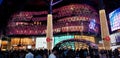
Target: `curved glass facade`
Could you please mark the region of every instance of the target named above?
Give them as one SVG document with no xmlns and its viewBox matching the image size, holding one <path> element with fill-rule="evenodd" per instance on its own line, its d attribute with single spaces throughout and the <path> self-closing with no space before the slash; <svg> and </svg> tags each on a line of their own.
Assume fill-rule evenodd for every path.
<svg viewBox="0 0 120 58">
<path fill-rule="evenodd" d="M 71 32 L 87 32 L 96 33 L 96 34 L 100 32 L 99 29 L 100 31 L 100 26 L 98 14 L 93 8 L 88 5 L 84 4 L 70 4 L 72 5 L 67 5 L 53 10 L 53 32 L 54 34 L 58 33 Z M 41 35 L 46 34 L 46 26 L 48 26 L 44 23 L 47 19 L 46 14 L 47 16 L 47 11 L 33 12 L 21 11 L 23 12 L 18 13 L 20 14 L 15 13 L 12 17 L 12 18 L 9 22 L 8 28 L 7 31 L 7 35 Z"/>
</svg>

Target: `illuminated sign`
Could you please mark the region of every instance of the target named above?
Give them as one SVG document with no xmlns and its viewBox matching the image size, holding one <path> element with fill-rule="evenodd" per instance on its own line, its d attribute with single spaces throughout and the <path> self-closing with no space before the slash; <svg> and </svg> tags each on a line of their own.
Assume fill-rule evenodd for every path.
<svg viewBox="0 0 120 58">
<path fill-rule="evenodd" d="M 36 39 L 36 43 L 35 48 L 39 49 L 40 48 L 47 48 L 47 44 L 46 37 L 37 37 Z M 52 48 L 54 44 L 55 43 L 52 43 Z M 54 42 L 54 37 L 52 39 Z"/>
<path fill-rule="evenodd" d="M 46 37 L 37 37 L 36 40 L 36 48 L 47 48 L 47 46 Z"/>
<path fill-rule="evenodd" d="M 112 46 L 119 45 L 120 45 L 120 33 L 117 33 L 110 35 L 110 39 L 111 43 Z"/>
<path fill-rule="evenodd" d="M 71 39 L 75 38 L 74 37 L 73 35 L 67 35 L 69 36 L 65 35 L 63 36 L 55 36 L 54 39 L 54 45 L 55 45 L 60 42 L 64 40 Z"/>
<path fill-rule="evenodd" d="M 109 14 L 110 24 L 112 32 L 113 31 L 120 29 L 120 8 L 119 8 L 115 10 Z"/>
<path fill-rule="evenodd" d="M 95 42 L 95 38 L 92 36 L 86 36 L 82 35 L 84 36 L 76 35 L 75 34 L 75 39 L 81 39 L 93 42 L 94 44 Z"/>
</svg>

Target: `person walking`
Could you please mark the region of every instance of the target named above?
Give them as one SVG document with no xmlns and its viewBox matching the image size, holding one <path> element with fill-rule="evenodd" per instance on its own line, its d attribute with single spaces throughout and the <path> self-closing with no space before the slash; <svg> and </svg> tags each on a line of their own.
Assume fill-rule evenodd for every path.
<svg viewBox="0 0 120 58">
<path fill-rule="evenodd" d="M 34 58 L 34 56 L 31 51 L 31 49 L 28 49 L 28 53 L 26 54 L 25 58 Z"/>
<path fill-rule="evenodd" d="M 58 48 L 56 47 L 54 48 L 53 48 L 52 52 L 49 56 L 49 58 L 58 58 L 56 57 L 58 50 Z"/>
</svg>

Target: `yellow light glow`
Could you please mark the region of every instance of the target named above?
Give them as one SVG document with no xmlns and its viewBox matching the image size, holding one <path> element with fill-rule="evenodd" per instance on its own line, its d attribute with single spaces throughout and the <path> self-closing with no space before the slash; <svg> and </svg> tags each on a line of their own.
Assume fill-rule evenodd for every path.
<svg viewBox="0 0 120 58">
<path fill-rule="evenodd" d="M 76 35 L 75 34 L 75 39 L 81 39 L 93 42 L 94 44 L 95 42 L 95 38 L 91 36 L 86 36 L 82 35 L 84 36 Z"/>
</svg>

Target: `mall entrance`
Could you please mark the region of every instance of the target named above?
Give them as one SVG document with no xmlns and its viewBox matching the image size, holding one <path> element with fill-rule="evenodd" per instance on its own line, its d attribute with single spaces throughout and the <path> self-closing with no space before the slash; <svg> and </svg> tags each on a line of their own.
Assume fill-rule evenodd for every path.
<svg viewBox="0 0 120 58">
<path fill-rule="evenodd" d="M 67 39 L 69 40 L 64 40 L 56 44 L 55 47 L 58 47 L 60 49 L 73 49 L 75 50 L 80 49 L 78 50 L 83 49 L 88 49 L 89 47 L 98 48 L 98 46 L 94 43 L 86 40 L 80 39 Z"/>
</svg>

